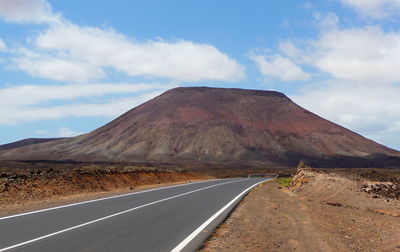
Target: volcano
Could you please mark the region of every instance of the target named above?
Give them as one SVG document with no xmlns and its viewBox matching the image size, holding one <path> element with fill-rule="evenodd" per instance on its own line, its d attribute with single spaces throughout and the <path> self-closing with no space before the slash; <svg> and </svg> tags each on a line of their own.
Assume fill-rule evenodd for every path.
<svg viewBox="0 0 400 252">
<path fill-rule="evenodd" d="M 0 146 L 0 160 L 65 160 L 88 161 L 117 161 L 163 163 L 227 163 L 261 165 L 292 166 L 303 160 L 313 165 L 323 167 L 377 167 L 400 164 L 400 152 L 379 144 L 336 124 L 322 118 L 299 106 L 282 93 L 270 91 L 199 87 L 181 87 L 167 91 L 159 96 L 129 111 L 107 124 L 87 134 L 70 138 L 31 141 L 7 145 L 7 149 Z"/>
</svg>

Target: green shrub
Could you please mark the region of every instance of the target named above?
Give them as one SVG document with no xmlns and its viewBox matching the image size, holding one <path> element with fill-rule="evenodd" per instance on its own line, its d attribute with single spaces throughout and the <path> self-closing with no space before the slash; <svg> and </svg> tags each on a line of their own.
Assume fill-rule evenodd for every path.
<svg viewBox="0 0 400 252">
<path fill-rule="evenodd" d="M 276 178 L 276 180 L 279 184 L 280 186 L 285 187 L 289 187 L 291 184 L 292 178 Z"/>
</svg>

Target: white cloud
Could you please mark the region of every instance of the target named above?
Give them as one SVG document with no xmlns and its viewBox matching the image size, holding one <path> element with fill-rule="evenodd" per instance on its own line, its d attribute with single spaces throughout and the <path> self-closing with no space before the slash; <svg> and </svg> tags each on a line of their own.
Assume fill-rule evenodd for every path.
<svg viewBox="0 0 400 252">
<path fill-rule="evenodd" d="M 400 81 L 400 73 L 398 70 L 400 67 L 400 57 L 397 56 L 400 54 L 400 33 L 392 32 L 385 32 L 379 27 L 365 27 L 354 29 L 335 29 L 323 32 L 318 40 L 312 41 L 307 58 L 309 63 L 322 71 L 330 74 L 335 78 L 355 81 L 378 82 L 395 82 Z"/>
<path fill-rule="evenodd" d="M 301 4 L 300 4 L 299 8 L 302 9 L 308 10 L 316 8 L 314 7 L 316 6 L 312 3 L 310 2 L 305 2 Z"/>
<path fill-rule="evenodd" d="M 108 67 L 112 67 L 129 75 L 134 76 L 143 76 L 167 78 L 186 81 L 217 80 L 221 80 L 234 81 L 243 78 L 244 74 L 243 69 L 238 63 L 219 51 L 213 46 L 206 44 L 196 44 L 192 42 L 181 40 L 173 42 L 159 41 L 150 41 L 143 43 L 130 40 L 123 35 L 110 29 L 102 29 L 90 27 L 81 27 L 71 24 L 63 23 L 65 24 L 52 26 L 49 30 L 39 35 L 36 40 L 36 44 L 40 49 L 61 51 L 65 52 L 72 57 L 82 59 L 94 65 Z"/>
<path fill-rule="evenodd" d="M 305 80 L 309 79 L 309 74 L 306 73 L 297 65 L 291 59 L 280 56 L 282 55 L 277 55 L 271 56 L 267 58 L 267 56 L 259 55 L 250 55 L 249 57 L 256 63 L 260 71 L 263 75 L 278 78 L 284 81 L 288 81 Z"/>
<path fill-rule="evenodd" d="M 54 57 L 50 57 L 45 55 L 41 55 L 35 58 L 25 57 L 18 57 L 13 60 L 15 64 L 18 68 L 27 72 L 32 76 L 36 77 L 40 77 L 48 79 L 60 81 L 81 82 L 87 82 L 87 81 L 100 79 L 106 76 L 105 72 L 101 68 L 94 66 L 89 63 L 76 61 Z"/>
<path fill-rule="evenodd" d="M 46 130 L 37 130 L 36 129 L 35 134 L 40 135 L 46 135 L 46 136 L 51 134 L 52 133 Z"/>
<path fill-rule="evenodd" d="M 324 13 L 316 12 L 315 14 L 314 12 L 314 17 L 318 25 L 321 29 L 332 29 L 337 27 L 339 23 L 339 17 L 334 13 Z"/>
<path fill-rule="evenodd" d="M 45 0 L 0 0 L 0 16 L 8 21 L 22 23 L 26 22 L 47 23 L 46 27 L 34 37 L 28 39 L 28 44 L 19 48 L 11 50 L 14 55 L 12 61 L 17 68 L 26 72 L 33 76 L 52 80 L 72 82 L 84 82 L 102 79 L 107 76 L 107 69 L 116 70 L 129 76 L 159 79 L 167 79 L 190 82 L 207 81 L 237 81 L 245 77 L 244 67 L 212 45 L 184 40 L 167 41 L 162 39 L 139 42 L 127 37 L 111 28 L 101 28 L 75 25 L 52 11 L 51 5 Z"/>
<path fill-rule="evenodd" d="M 172 86 L 167 84 L 149 83 L 139 83 L 135 84 L 123 83 L 107 83 L 99 84 L 93 83 L 95 84 L 76 85 L 78 84 L 62 85 L 29 85 L 10 87 L 0 89 L 0 110 L 5 107 L 9 107 L 39 104 L 43 102 L 48 102 L 54 100 L 69 100 L 81 97 L 95 97 L 113 94 L 125 94 L 143 91 L 164 90 Z"/>
<path fill-rule="evenodd" d="M 58 14 L 54 14 L 50 5 L 46 0 L 0 0 L 0 17 L 9 22 L 24 23 L 51 23 L 60 21 L 60 17 Z"/>
<path fill-rule="evenodd" d="M 46 130 L 37 130 L 36 129 L 35 134 L 48 137 L 71 137 L 83 134 L 82 132 L 79 132 L 72 129 L 64 126 L 59 128 L 54 132 Z"/>
<path fill-rule="evenodd" d="M 58 119 L 73 116 L 83 117 L 87 116 L 91 117 L 100 116 L 114 116 L 119 115 L 162 92 L 172 86 L 156 84 L 136 84 L 136 85 L 120 83 L 113 84 L 108 84 L 69 85 L 59 86 L 40 86 L 30 85 L 6 88 L 0 89 L 0 125 L 13 125 L 17 123 L 33 121 L 45 119 Z M 136 94 L 127 98 L 116 98 L 113 100 L 102 98 L 100 102 L 92 103 L 88 103 L 71 102 L 71 99 L 83 97 L 98 97 L 111 94 Z M 50 101 L 56 101 L 63 105 L 55 105 Z"/>
<path fill-rule="evenodd" d="M 287 56 L 291 58 L 299 58 L 299 55 L 300 57 L 302 53 L 291 41 L 287 40 L 284 40 L 286 41 L 281 41 L 278 45 L 280 52 L 281 52 Z"/>
<path fill-rule="evenodd" d="M 0 125 L 12 125 L 17 123 L 41 120 L 53 120 L 68 117 L 100 117 L 98 116 L 114 117 L 118 116 L 158 95 L 162 93 L 162 91 L 156 91 L 125 98 L 121 98 L 110 101 L 105 101 L 102 103 L 78 103 L 46 107 L 35 107 L 31 106 L 27 107 L 12 107 L 6 110 L 0 110 Z"/>
<path fill-rule="evenodd" d="M 392 15 L 398 15 L 400 8 L 400 0 L 340 0 L 342 4 L 353 8 L 361 14 L 368 17 L 377 18 L 381 18 L 386 17 Z"/>
<path fill-rule="evenodd" d="M 325 83 L 321 85 L 312 85 L 305 88 L 302 93 L 291 97 L 295 102 L 304 107 L 325 118 L 344 126 L 373 139 L 387 144 L 398 145 L 400 130 L 400 103 L 398 97 L 400 93 L 400 86 L 392 84 L 362 83 L 336 80 Z"/>
<path fill-rule="evenodd" d="M 242 79 L 245 75 L 243 67 L 235 61 L 211 45 L 194 43 L 190 41 L 180 40 L 169 42 L 162 40 L 142 42 L 134 41 L 111 29 L 103 29 L 92 27 L 82 27 L 66 22 L 52 25 L 34 39 L 37 53 L 30 54 L 22 53 L 16 60 L 17 66 L 33 75 L 56 80 L 67 80 L 74 81 L 83 77 L 83 81 L 104 76 L 102 69 L 109 67 L 131 76 L 138 76 L 154 78 L 164 78 L 182 81 L 203 81 L 207 80 L 226 81 L 236 81 Z M 64 67 L 71 70 L 67 72 Z M 28 50 L 20 50 L 25 53 Z"/>
<path fill-rule="evenodd" d="M 0 40 L 0 53 L 2 51 L 6 51 L 7 47 L 7 46 L 3 40 L 1 38 Z"/>
<path fill-rule="evenodd" d="M 61 127 L 58 129 L 57 136 L 60 137 L 69 137 L 76 136 L 82 134 L 81 132 L 78 132 L 71 129 L 67 127 Z"/>
</svg>

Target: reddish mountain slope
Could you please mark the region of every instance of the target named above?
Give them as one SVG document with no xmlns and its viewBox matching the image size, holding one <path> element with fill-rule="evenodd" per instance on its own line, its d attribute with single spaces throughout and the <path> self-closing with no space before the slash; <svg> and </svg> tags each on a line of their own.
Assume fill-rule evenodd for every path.
<svg viewBox="0 0 400 252">
<path fill-rule="evenodd" d="M 86 135 L 19 147 L 0 152 L 0 159 L 32 159 L 106 161 L 165 162 L 235 162 L 257 164 L 292 165 L 303 159 L 320 166 L 371 166 L 378 152 L 380 160 L 390 156 L 399 157 L 400 153 L 365 138 L 340 126 L 326 120 L 298 106 L 282 93 L 266 91 L 193 87 L 173 89 L 133 109 L 106 125 Z"/>
</svg>

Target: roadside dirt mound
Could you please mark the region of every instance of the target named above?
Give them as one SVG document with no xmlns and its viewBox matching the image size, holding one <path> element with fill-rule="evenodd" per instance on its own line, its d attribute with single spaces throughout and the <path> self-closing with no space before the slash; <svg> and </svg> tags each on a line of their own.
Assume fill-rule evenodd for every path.
<svg viewBox="0 0 400 252">
<path fill-rule="evenodd" d="M 373 198 L 380 198 L 388 202 L 395 199 L 400 200 L 400 171 L 397 172 L 399 175 L 394 172 L 391 174 L 386 174 L 383 172 L 374 170 L 366 172 L 351 172 L 347 173 L 343 172 L 330 172 L 329 170 L 321 171 L 310 169 L 299 169 L 293 178 L 291 185 L 291 190 L 298 192 L 306 191 L 313 194 L 318 194 L 322 193 L 335 192 L 335 195 L 346 194 L 353 196 L 354 192 L 361 193 L 359 192 L 364 192 L 370 195 L 360 194 L 357 198 L 364 197 Z M 355 198 L 349 198 L 355 201 Z"/>
<path fill-rule="evenodd" d="M 336 237 L 346 243 L 349 249 L 355 251 L 400 251 L 400 238 L 399 234 L 400 230 L 400 201 L 396 199 L 396 184 L 384 180 L 392 180 L 397 181 L 397 178 L 386 176 L 378 172 L 372 172 L 369 177 L 364 174 L 352 174 L 317 171 L 302 169 L 294 177 L 292 183 L 292 188 L 299 200 L 309 202 L 310 207 L 314 205 L 313 210 L 318 218 L 323 218 L 323 222 L 315 220 L 320 226 L 321 230 L 332 233 L 332 237 Z M 370 186 L 379 189 L 367 191 Z"/>
</svg>

